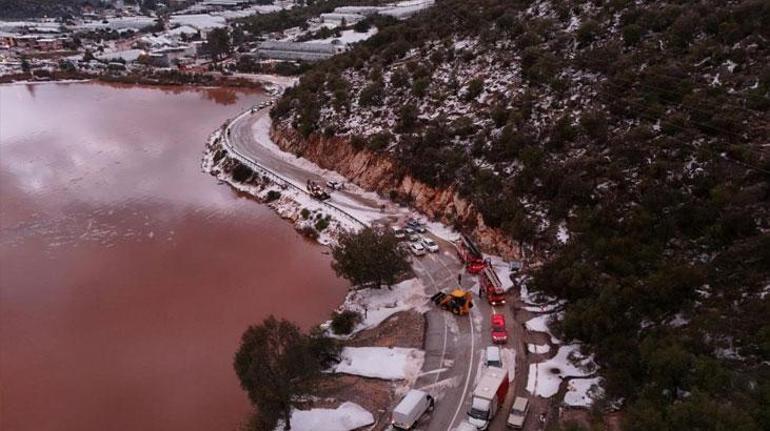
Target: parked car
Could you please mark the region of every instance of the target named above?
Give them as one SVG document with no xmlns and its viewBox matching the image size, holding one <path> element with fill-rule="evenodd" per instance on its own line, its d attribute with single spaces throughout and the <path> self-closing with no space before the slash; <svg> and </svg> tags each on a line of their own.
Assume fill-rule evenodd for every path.
<svg viewBox="0 0 770 431">
<path fill-rule="evenodd" d="M 402 230 L 398 228 L 394 228 L 394 230 L 393 230 L 395 238 L 400 239 L 404 239 L 406 235 L 406 233 Z"/>
<path fill-rule="evenodd" d="M 423 256 L 426 254 L 425 249 L 421 244 L 416 242 L 412 242 L 410 245 L 410 248 L 412 252 L 415 256 Z"/>
<path fill-rule="evenodd" d="M 333 190 L 342 190 L 343 188 L 343 184 L 339 182 L 333 181 L 327 181 L 326 185 Z"/>
<path fill-rule="evenodd" d="M 528 412 L 529 407 L 529 403 L 527 398 L 520 397 L 516 397 L 513 404 L 511 411 L 506 422 L 507 426 L 514 429 L 522 429 L 526 420 Z"/>
<path fill-rule="evenodd" d="M 488 367 L 494 367 L 503 368 L 502 358 L 501 351 L 500 347 L 494 345 L 486 347 L 484 357 L 484 364 Z"/>
<path fill-rule="evenodd" d="M 411 429 L 418 420 L 427 412 L 434 408 L 435 402 L 432 396 L 422 391 L 416 390 L 410 390 L 393 410 L 392 417 L 392 424 L 394 428 L 405 430 Z"/>
<path fill-rule="evenodd" d="M 421 238 L 418 234 L 414 233 L 413 233 L 409 235 L 409 240 L 412 242 L 416 242 L 421 243 Z"/>
<path fill-rule="evenodd" d="M 407 226 L 406 226 L 402 228 L 404 232 L 408 235 L 411 235 L 416 233 L 417 232 L 413 229 Z"/>
<path fill-rule="evenodd" d="M 425 227 L 418 221 L 414 219 L 410 219 L 405 222 L 406 226 L 410 228 L 419 233 L 425 233 L 426 231 Z"/>
<path fill-rule="evenodd" d="M 493 343 L 498 344 L 506 344 L 508 337 L 507 331 L 505 325 L 505 317 L 501 314 L 493 314 L 491 317 L 491 335 Z"/>
<path fill-rule="evenodd" d="M 431 239 L 430 238 L 426 238 L 422 237 L 422 243 L 427 250 L 433 253 L 437 253 L 439 251 L 439 247 L 437 243 Z"/>
</svg>

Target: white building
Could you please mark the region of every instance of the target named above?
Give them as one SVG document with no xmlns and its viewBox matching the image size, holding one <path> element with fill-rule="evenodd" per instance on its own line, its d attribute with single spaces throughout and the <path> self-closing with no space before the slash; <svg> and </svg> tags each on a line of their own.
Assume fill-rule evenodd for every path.
<svg viewBox="0 0 770 431">
<path fill-rule="evenodd" d="M 347 46 L 340 43 L 316 43 L 267 41 L 260 43 L 256 51 L 256 56 L 261 59 L 270 59 L 294 61 L 305 61 L 312 62 L 326 59 L 343 52 L 347 50 Z"/>
<path fill-rule="evenodd" d="M 362 20 L 366 18 L 365 16 L 357 14 L 351 13 L 325 13 L 320 15 L 321 21 L 325 23 L 334 23 L 340 25 L 344 22 L 348 25 L 353 24 Z"/>
</svg>

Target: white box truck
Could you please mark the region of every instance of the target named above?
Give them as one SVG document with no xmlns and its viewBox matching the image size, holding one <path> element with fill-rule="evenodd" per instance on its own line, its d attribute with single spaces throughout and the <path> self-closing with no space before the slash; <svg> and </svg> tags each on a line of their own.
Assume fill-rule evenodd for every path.
<svg viewBox="0 0 770 431">
<path fill-rule="evenodd" d="M 422 391 L 416 390 L 410 390 L 393 411 L 392 416 L 392 424 L 394 428 L 405 430 L 411 429 L 414 425 L 425 412 L 434 408 L 434 400 L 432 396 Z"/>
<path fill-rule="evenodd" d="M 508 374 L 506 370 L 490 367 L 485 370 L 474 391 L 470 410 L 468 413 L 468 421 L 479 430 L 486 430 L 500 407 L 503 403 L 507 394 L 509 386 Z"/>
</svg>

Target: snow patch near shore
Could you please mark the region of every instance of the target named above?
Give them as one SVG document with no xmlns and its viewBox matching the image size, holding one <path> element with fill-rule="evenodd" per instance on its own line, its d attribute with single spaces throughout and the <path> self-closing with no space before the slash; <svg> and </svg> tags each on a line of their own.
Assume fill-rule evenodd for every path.
<svg viewBox="0 0 770 431">
<path fill-rule="evenodd" d="M 374 418 L 371 413 L 356 403 L 349 402 L 345 402 L 335 409 L 327 409 L 321 408 L 306 410 L 301 410 L 293 409 L 291 415 L 291 429 L 297 431 L 347 431 L 367 426 L 374 423 Z M 284 431 L 285 425 L 280 422 L 274 431 Z"/>
<path fill-rule="evenodd" d="M 341 353 L 341 361 L 334 367 L 333 372 L 389 380 L 403 380 L 414 381 L 419 374 L 424 361 L 425 352 L 417 349 L 396 347 L 392 348 L 382 347 L 345 347 Z"/>
<path fill-rule="evenodd" d="M 420 313 L 424 313 L 429 309 L 428 298 L 424 286 L 418 278 L 412 278 L 399 283 L 389 288 L 385 287 L 378 289 L 371 288 L 356 290 L 349 292 L 344 303 L 338 310 L 349 310 L 359 312 L 363 320 L 354 328 L 351 334 L 339 338 L 346 338 L 358 332 L 375 327 L 396 313 L 404 311 L 413 310 Z M 331 322 L 327 322 L 323 325 L 328 328 Z"/>
</svg>

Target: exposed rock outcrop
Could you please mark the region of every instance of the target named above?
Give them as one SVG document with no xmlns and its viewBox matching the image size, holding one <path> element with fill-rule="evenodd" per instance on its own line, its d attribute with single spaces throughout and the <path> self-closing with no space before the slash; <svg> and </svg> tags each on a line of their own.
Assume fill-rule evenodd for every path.
<svg viewBox="0 0 770 431">
<path fill-rule="evenodd" d="M 314 162 L 323 168 L 335 170 L 356 184 L 366 189 L 375 191 L 383 195 L 405 200 L 412 206 L 429 217 L 449 225 L 461 226 L 470 231 L 472 236 L 484 250 L 508 258 L 521 258 L 521 250 L 504 233 L 485 224 L 483 219 L 473 205 L 459 195 L 453 188 L 441 189 L 434 188 L 403 173 L 396 162 L 386 154 L 373 152 L 365 149 L 359 150 L 353 147 L 347 138 L 335 136 L 328 138 L 314 134 L 307 138 L 302 137 L 295 129 L 284 124 L 274 124 L 271 133 L 272 140 L 283 150 L 303 157 Z"/>
</svg>

